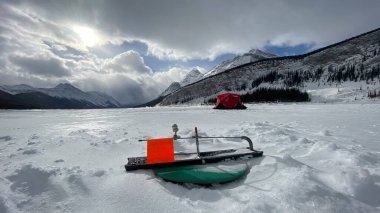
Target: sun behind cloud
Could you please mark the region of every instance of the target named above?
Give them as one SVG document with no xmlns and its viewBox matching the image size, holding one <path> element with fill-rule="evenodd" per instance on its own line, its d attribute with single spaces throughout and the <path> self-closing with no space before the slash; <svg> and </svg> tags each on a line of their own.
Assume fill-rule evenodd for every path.
<svg viewBox="0 0 380 213">
<path fill-rule="evenodd" d="M 82 26 L 74 26 L 73 29 L 74 32 L 79 36 L 80 40 L 84 46 L 88 47 L 92 47 L 100 43 L 100 37 L 96 31 L 96 30 L 93 29 L 88 27 Z"/>
</svg>

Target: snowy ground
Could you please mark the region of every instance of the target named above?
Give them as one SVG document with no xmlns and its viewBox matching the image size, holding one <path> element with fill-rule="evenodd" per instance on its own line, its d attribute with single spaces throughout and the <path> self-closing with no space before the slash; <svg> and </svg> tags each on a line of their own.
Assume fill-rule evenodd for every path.
<svg viewBox="0 0 380 213">
<path fill-rule="evenodd" d="M 306 83 L 306 90 L 310 96 L 312 102 L 317 103 L 335 103 L 339 102 L 344 103 L 370 103 L 379 102 L 379 98 L 368 98 L 368 92 L 374 92 L 375 90 L 377 94 L 380 90 L 379 82 L 372 82 L 370 85 L 362 81 L 357 82 L 345 82 L 338 84 L 332 84 L 322 85 L 318 86 L 318 84 L 314 82 L 315 83 Z"/>
<path fill-rule="evenodd" d="M 248 105 L 249 109 L 244 111 L 215 111 L 206 106 L 198 107 L 172 107 L 132 109 L 86 110 L 66 110 L 0 111 L 0 212 L 267 212 L 380 212 L 380 104 L 261 104 Z M 244 179 L 224 185 L 218 185 L 207 188 L 196 186 L 183 186 L 163 181 L 154 177 L 151 171 L 126 173 L 123 166 L 127 161 L 127 156 L 141 156 L 145 154 L 145 143 L 136 140 L 143 138 L 172 136 L 171 126 L 174 122 L 179 125 L 181 136 L 191 136 L 196 125 L 202 134 L 213 136 L 238 136 L 245 135 L 252 138 L 256 148 L 264 151 L 265 157 L 247 161 L 252 168 L 250 172 Z M 247 146 L 236 141 L 207 140 L 201 142 L 201 150 Z M 193 141 L 186 141 L 176 145 L 177 151 L 195 149 Z"/>
</svg>

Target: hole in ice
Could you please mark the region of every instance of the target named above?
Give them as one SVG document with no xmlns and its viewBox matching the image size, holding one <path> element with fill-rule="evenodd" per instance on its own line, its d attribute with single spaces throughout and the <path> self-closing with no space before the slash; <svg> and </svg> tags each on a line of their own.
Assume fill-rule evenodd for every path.
<svg viewBox="0 0 380 213">
<path fill-rule="evenodd" d="M 68 182 L 74 185 L 76 189 L 79 189 L 86 193 L 90 192 L 89 191 L 88 187 L 85 184 L 82 179 L 82 175 L 72 174 L 67 178 Z"/>
<path fill-rule="evenodd" d="M 30 165 L 25 165 L 20 169 L 16 169 L 15 174 L 5 177 L 12 182 L 10 187 L 12 191 L 18 191 L 32 196 L 40 194 L 50 189 L 52 186 L 49 179 L 50 176 L 55 175 L 55 171 L 46 171 L 39 168 L 35 168 Z"/>
<path fill-rule="evenodd" d="M 30 155 L 38 153 L 37 152 L 37 150 L 36 149 L 32 149 L 30 150 L 26 150 L 21 154 L 26 155 Z"/>
<path fill-rule="evenodd" d="M 0 141 L 8 141 L 12 140 L 12 137 L 8 136 L 1 136 L 0 139 Z"/>
<path fill-rule="evenodd" d="M 100 177 L 106 174 L 106 171 L 104 170 L 98 170 L 94 172 L 92 176 L 99 177 Z"/>
</svg>

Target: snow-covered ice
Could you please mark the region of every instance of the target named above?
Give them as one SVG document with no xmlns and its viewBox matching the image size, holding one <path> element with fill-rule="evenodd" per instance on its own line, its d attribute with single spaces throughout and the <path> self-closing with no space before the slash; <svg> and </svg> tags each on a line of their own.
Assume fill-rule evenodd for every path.
<svg viewBox="0 0 380 213">
<path fill-rule="evenodd" d="M 356 212 L 380 212 L 380 104 L 309 104 L 264 104 L 248 105 L 248 110 L 228 111 L 212 110 L 210 106 L 164 107 L 133 109 L 61 110 L 28 110 L 22 111 L 4 110 L 0 112 L 0 212 Z M 171 127 L 173 123 L 178 123 L 181 136 L 191 136 L 196 125 L 201 135 L 216 136 L 248 136 L 253 140 L 255 148 L 264 151 L 264 157 L 246 161 L 252 169 L 243 179 L 231 183 L 209 187 L 173 184 L 154 177 L 152 171 L 141 171 L 126 173 L 123 167 L 128 157 L 145 155 L 146 144 L 137 140 L 147 138 L 172 136 Z M 231 141 L 211 139 L 200 141 L 202 150 L 221 149 L 248 145 L 236 140 Z M 187 140 L 176 144 L 176 151 L 195 150 L 195 141 Z"/>
</svg>

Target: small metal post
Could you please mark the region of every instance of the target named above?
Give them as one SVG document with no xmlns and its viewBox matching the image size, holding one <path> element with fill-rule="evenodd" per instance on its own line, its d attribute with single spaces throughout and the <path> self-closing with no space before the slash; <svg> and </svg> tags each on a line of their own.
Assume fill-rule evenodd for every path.
<svg viewBox="0 0 380 213">
<path fill-rule="evenodd" d="M 178 129 L 178 125 L 177 124 L 173 124 L 172 127 L 174 134 L 173 138 L 175 139 L 173 140 L 176 140 L 180 137 L 177 135 Z"/>
<path fill-rule="evenodd" d="M 195 136 L 196 142 L 197 154 L 199 158 L 200 156 L 199 145 L 198 134 L 197 127 L 195 127 Z"/>
</svg>

